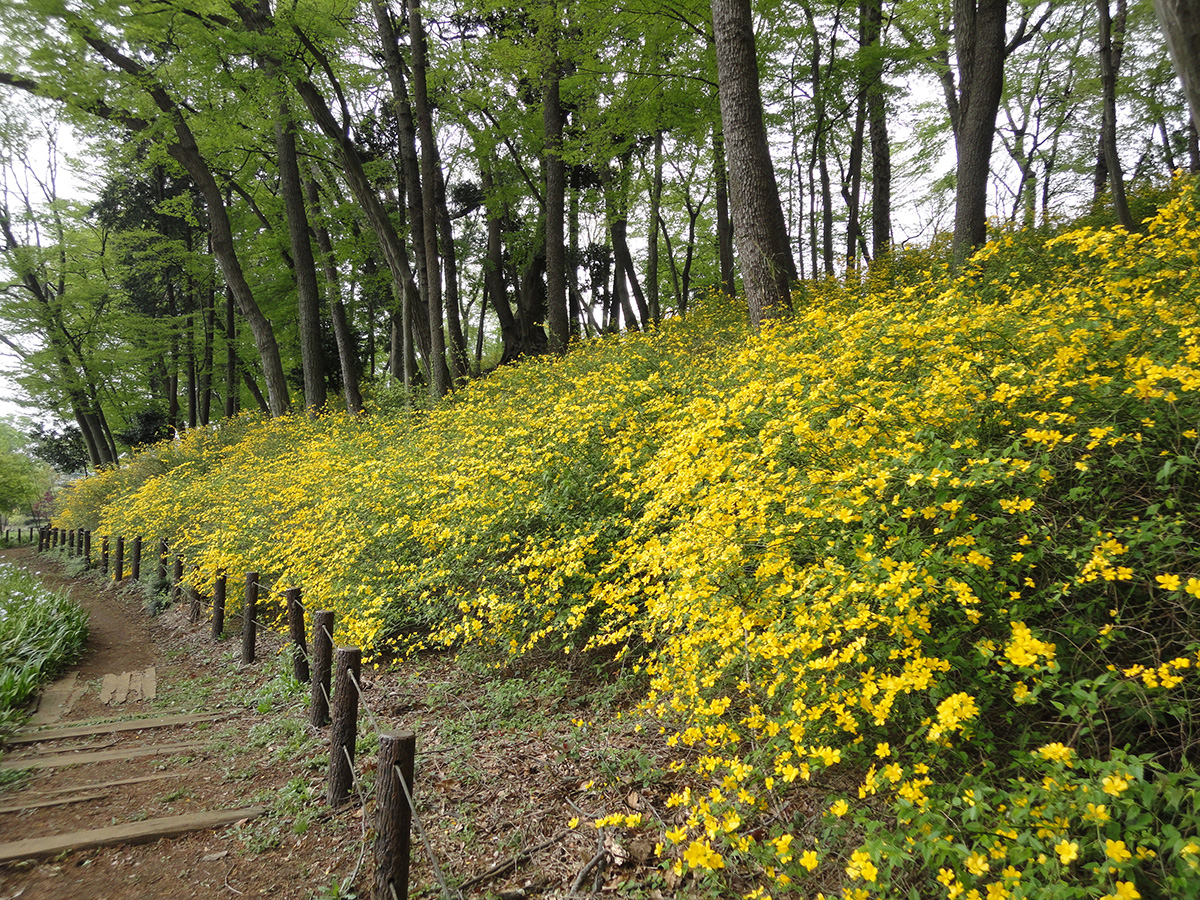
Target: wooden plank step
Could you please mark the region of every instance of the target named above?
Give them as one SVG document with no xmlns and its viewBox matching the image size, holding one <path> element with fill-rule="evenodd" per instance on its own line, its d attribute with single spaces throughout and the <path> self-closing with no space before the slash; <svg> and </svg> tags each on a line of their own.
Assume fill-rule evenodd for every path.
<svg viewBox="0 0 1200 900">
<path fill-rule="evenodd" d="M 240 821 L 257 817 L 266 810 L 262 805 L 246 808 L 180 815 L 37 838 L 33 838 L 0 844 L 0 863 L 118 844 L 129 844 L 155 840 L 195 831 L 209 830 L 228 826 Z"/>
<path fill-rule="evenodd" d="M 88 764 L 131 759 L 153 755 L 173 754 L 205 747 L 207 742 L 200 741 L 161 745 L 124 750 L 115 750 L 92 753 L 80 753 L 73 755 L 32 756 L 18 757 L 9 756 L 0 761 L 0 770 L 53 768 L 57 767 Z"/>
<path fill-rule="evenodd" d="M 152 781 L 163 780 L 183 777 L 189 773 L 182 771 L 167 771 L 142 776 L 72 785 L 64 787 L 29 791 L 34 796 L 50 796 L 78 791 L 93 791 Z"/>
<path fill-rule="evenodd" d="M 228 716 L 228 713 L 209 713 L 211 714 L 180 715 L 117 721 L 95 724 L 76 725 L 38 731 L 21 732 L 9 739 L 7 744 L 21 744 L 114 733 L 146 729 L 153 729 L 215 721 Z"/>
<path fill-rule="evenodd" d="M 110 794 L 103 792 L 87 792 L 63 797 L 30 801 L 22 803 L 0 806 L 0 814 L 4 814 L 29 810 L 69 804 L 107 798 Z"/>
</svg>

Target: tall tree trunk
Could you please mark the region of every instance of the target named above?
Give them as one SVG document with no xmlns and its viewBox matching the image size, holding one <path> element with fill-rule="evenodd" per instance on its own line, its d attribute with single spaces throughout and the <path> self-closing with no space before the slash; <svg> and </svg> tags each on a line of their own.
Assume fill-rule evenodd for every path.
<svg viewBox="0 0 1200 900">
<path fill-rule="evenodd" d="M 649 229 L 647 243 L 647 271 L 646 280 L 647 303 L 651 322 L 657 325 L 661 319 L 659 291 L 659 245 L 658 238 L 663 182 L 663 135 L 661 129 L 655 132 Z"/>
<path fill-rule="evenodd" d="M 215 313 L 215 291 L 210 279 L 206 278 L 202 291 L 205 299 L 202 318 L 203 340 L 202 359 L 199 376 L 199 424 L 205 426 L 210 423 L 213 388 Z"/>
<path fill-rule="evenodd" d="M 404 76 L 404 66 L 398 48 L 399 35 L 389 9 L 383 0 L 371 0 L 382 50 L 385 68 L 392 91 L 392 106 L 399 130 L 399 147 L 408 218 L 412 228 L 414 253 L 418 284 L 422 300 L 427 296 L 428 274 L 425 257 L 424 226 L 425 206 L 421 178 L 420 160 L 417 150 L 416 131 L 408 89 Z"/>
<path fill-rule="evenodd" d="M 437 219 L 428 202 L 434 190 L 436 157 L 431 112 L 428 95 L 426 73 L 425 37 L 420 8 L 420 0 L 408 0 L 410 42 L 413 58 L 412 73 L 414 101 L 420 145 L 421 180 L 425 190 L 426 207 L 423 219 L 423 235 L 428 279 L 426 296 L 430 339 L 428 359 L 430 370 L 430 394 L 436 399 L 444 396 L 450 389 L 450 374 L 446 368 L 446 355 L 441 276 L 438 249 Z"/>
<path fill-rule="evenodd" d="M 953 248 L 953 263 L 956 268 L 961 266 L 975 249 L 986 241 L 987 188 L 996 118 L 1003 87 L 1007 6 L 1008 0 L 954 0 L 954 42 L 959 78 L 957 129 L 955 136 L 957 160 L 957 178 Z"/>
<path fill-rule="evenodd" d="M 487 258 L 485 264 L 485 291 L 500 324 L 503 347 L 501 363 L 505 364 L 517 359 L 521 351 L 521 339 L 520 328 L 514 316 L 505 291 L 500 201 L 496 196 L 490 160 L 481 167 L 481 186 L 484 194 L 487 223 Z"/>
<path fill-rule="evenodd" d="M 549 62 L 544 78 L 543 119 L 545 139 L 545 228 L 546 250 L 546 301 L 549 329 L 549 347 L 552 352 L 564 353 L 569 345 L 570 331 L 566 292 L 566 271 L 564 223 L 566 177 L 562 150 L 564 119 L 560 95 L 559 61 L 555 58 Z"/>
<path fill-rule="evenodd" d="M 787 314 L 790 310 L 790 284 L 796 276 L 764 125 L 750 0 L 711 0 L 717 60 L 722 129 L 729 152 L 729 172 L 735 233 L 751 324 L 756 329 L 764 319 Z"/>
<path fill-rule="evenodd" d="M 336 259 L 329 230 L 324 224 L 318 224 L 313 231 L 321 255 L 326 295 L 330 306 L 331 318 L 338 351 L 343 394 L 348 413 L 356 414 L 362 411 L 363 404 L 355 361 L 355 349 L 341 295 Z M 321 208 L 318 186 L 315 178 L 309 178 L 304 181 L 307 204 L 319 221 Z"/>
<path fill-rule="evenodd" d="M 321 326 L 321 301 L 310 237 L 310 230 L 297 154 L 296 139 L 291 113 L 282 92 L 279 98 L 274 131 L 280 181 L 280 190 L 284 203 L 293 270 L 296 284 L 301 356 L 304 384 L 305 406 L 311 413 L 322 409 L 326 403 L 326 383 Z M 273 73 L 274 66 L 268 66 L 268 72 Z M 259 0 L 264 5 L 268 0 Z"/>
<path fill-rule="evenodd" d="M 883 59 L 880 55 L 882 27 L 882 0 L 860 0 L 860 31 L 862 43 L 869 53 L 863 74 L 866 91 L 868 127 L 871 150 L 871 186 L 872 252 L 875 260 L 888 250 L 891 237 L 891 164 L 890 143 L 887 128 Z"/>
<path fill-rule="evenodd" d="M 239 361 L 236 345 L 236 332 L 235 303 L 231 290 L 226 286 L 226 317 L 225 338 L 226 360 L 226 382 L 225 417 L 230 418 L 236 415 L 239 407 L 240 387 Z"/>
<path fill-rule="evenodd" d="M 1101 144 L 1103 157 L 1113 198 L 1114 207 L 1120 224 L 1128 230 L 1133 230 L 1134 225 L 1127 201 L 1122 170 L 1117 148 L 1116 121 L 1116 79 L 1123 47 L 1125 24 L 1127 16 L 1126 0 L 1118 0 L 1118 11 L 1115 19 L 1110 18 L 1109 0 L 1096 0 L 1099 20 L 1099 52 L 1102 94 L 1102 119 Z"/>
<path fill-rule="evenodd" d="M 717 220 L 717 235 L 721 285 L 724 292 L 730 296 L 736 296 L 736 281 L 734 251 L 734 230 L 729 213 L 728 170 L 726 159 L 724 138 L 720 123 L 716 123 L 713 132 L 713 162 L 715 181 Z"/>
</svg>

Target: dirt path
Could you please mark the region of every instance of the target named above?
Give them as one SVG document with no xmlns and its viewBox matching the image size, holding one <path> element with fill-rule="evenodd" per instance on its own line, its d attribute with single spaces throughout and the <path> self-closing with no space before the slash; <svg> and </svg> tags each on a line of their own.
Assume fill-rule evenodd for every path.
<svg viewBox="0 0 1200 900">
<path fill-rule="evenodd" d="M 90 634 L 85 654 L 44 697 L 21 742 L 6 746 L 0 771 L 35 766 L 0 792 L 0 844 L 118 827 L 130 833 L 165 820 L 194 825 L 198 816 L 232 810 L 239 824 L 193 831 L 180 836 L 60 852 L 0 863 L 0 900 L 158 898 L 269 896 L 306 899 L 354 864 L 360 828 L 323 810 L 318 800 L 324 775 L 312 765 L 323 738 L 304 723 L 297 692 L 272 683 L 274 652 L 265 652 L 268 661 L 244 668 L 235 662 L 236 636 L 214 644 L 207 624 L 191 625 L 179 608 L 153 618 L 144 611 L 146 595 L 139 585 L 116 586 L 96 578 L 67 578 L 60 560 L 22 548 L 0 552 L 0 559 L 35 570 L 51 588 L 65 588 L 90 614 Z M 252 807 L 267 809 L 264 816 L 241 815 Z M 121 722 L 119 732 L 100 724 Z M 9 855 L 22 856 L 24 843 Z M 36 725 L 50 733 L 30 733 Z"/>
</svg>

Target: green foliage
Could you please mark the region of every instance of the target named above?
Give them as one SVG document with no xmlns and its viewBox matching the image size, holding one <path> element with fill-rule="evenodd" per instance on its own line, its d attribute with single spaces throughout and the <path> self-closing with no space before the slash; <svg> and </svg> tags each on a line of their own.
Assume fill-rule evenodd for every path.
<svg viewBox="0 0 1200 900">
<path fill-rule="evenodd" d="M 23 706 L 43 683 L 80 654 L 87 636 L 87 614 L 65 596 L 49 593 L 37 579 L 7 564 L 0 564 L 0 730 L 10 729 L 23 716 Z"/>
</svg>

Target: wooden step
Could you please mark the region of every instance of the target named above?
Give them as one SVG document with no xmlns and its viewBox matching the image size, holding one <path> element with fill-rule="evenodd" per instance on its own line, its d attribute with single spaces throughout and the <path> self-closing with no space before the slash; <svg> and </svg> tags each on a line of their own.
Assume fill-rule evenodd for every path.
<svg viewBox="0 0 1200 900">
<path fill-rule="evenodd" d="M 255 818 L 263 813 L 267 807 L 257 806 L 243 808 L 173 816 L 62 834 L 22 840 L 0 844 L 0 863 L 118 844 L 129 844 L 150 841 L 196 831 L 209 830 L 229 826 L 243 820 Z"/>
<path fill-rule="evenodd" d="M 8 739 L 7 743 L 11 745 L 31 743 L 76 737 L 108 734 L 122 732 L 210 722 L 226 717 L 229 713 L 211 713 L 209 714 L 179 715 L 69 726 L 37 731 L 23 731 Z"/>
<path fill-rule="evenodd" d="M 124 750 L 101 751 L 92 753 L 82 752 L 74 754 L 60 754 L 15 757 L 7 755 L 0 763 L 0 770 L 57 768 L 65 766 L 80 765 L 131 759 L 153 755 L 177 754 L 205 747 L 208 742 L 201 741 L 161 745 Z"/>
</svg>

